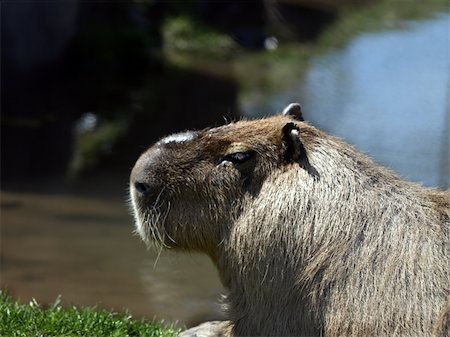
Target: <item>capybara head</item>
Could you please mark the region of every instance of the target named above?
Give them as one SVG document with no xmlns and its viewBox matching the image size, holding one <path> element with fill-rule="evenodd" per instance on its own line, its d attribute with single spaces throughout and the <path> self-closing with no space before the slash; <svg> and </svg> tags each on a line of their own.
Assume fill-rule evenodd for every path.
<svg viewBox="0 0 450 337">
<path fill-rule="evenodd" d="M 300 137 L 298 124 L 302 121 L 300 104 L 291 104 L 284 110 L 284 114 L 263 120 L 241 121 L 216 128 L 180 133 L 163 138 L 143 153 L 136 163 L 131 173 L 130 190 L 133 211 L 138 232 L 145 241 L 159 242 L 171 247 L 203 251 L 208 253 L 219 244 L 228 227 L 247 204 L 251 203 L 265 178 L 274 170 L 294 162 L 300 163 L 306 170 L 310 170 Z"/>
</svg>

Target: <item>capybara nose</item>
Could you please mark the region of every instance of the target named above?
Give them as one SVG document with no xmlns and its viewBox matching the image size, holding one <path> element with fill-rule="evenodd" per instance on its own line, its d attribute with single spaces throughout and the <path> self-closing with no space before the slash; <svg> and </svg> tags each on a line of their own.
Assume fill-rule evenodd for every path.
<svg viewBox="0 0 450 337">
<path fill-rule="evenodd" d="M 136 163 L 131 173 L 130 180 L 130 184 L 134 189 L 137 197 L 145 198 L 147 202 L 152 202 L 157 199 L 163 189 L 161 175 L 161 169 L 158 164 L 158 152 L 154 150 L 150 150 L 143 154 Z"/>
<path fill-rule="evenodd" d="M 144 179 L 142 180 L 137 180 L 133 182 L 132 183 L 135 189 L 136 193 L 137 196 L 141 198 L 145 198 L 146 202 L 155 203 L 161 194 L 164 189 L 162 185 L 156 182 L 149 181 L 148 179 Z"/>
<path fill-rule="evenodd" d="M 140 182 L 135 182 L 134 186 L 135 186 L 136 191 L 143 196 L 148 196 L 151 192 L 151 186 L 148 184 Z"/>
</svg>

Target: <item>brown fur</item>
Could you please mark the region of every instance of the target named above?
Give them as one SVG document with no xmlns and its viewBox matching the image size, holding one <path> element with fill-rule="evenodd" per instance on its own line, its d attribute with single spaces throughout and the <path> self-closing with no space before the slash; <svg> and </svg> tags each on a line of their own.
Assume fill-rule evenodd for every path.
<svg viewBox="0 0 450 337">
<path fill-rule="evenodd" d="M 349 145 L 308 125 L 284 115 L 253 121 L 242 121 L 217 128 L 200 131 L 192 141 L 157 143 L 140 157 L 131 175 L 131 193 L 138 230 L 145 241 L 156 241 L 173 248 L 206 252 L 216 264 L 222 281 L 228 291 L 227 302 L 231 328 L 227 335 L 242 336 L 419 336 L 445 335 L 448 331 L 449 261 L 449 194 L 403 181 L 397 175 L 378 165 Z M 308 165 L 287 158 L 289 147 L 283 134 L 283 127 L 293 121 L 299 129 L 301 141 Z M 228 153 L 254 151 L 254 158 L 241 167 L 222 160 Z M 156 193 L 150 198 L 140 197 L 133 186 L 138 181 L 148 182 Z"/>
</svg>

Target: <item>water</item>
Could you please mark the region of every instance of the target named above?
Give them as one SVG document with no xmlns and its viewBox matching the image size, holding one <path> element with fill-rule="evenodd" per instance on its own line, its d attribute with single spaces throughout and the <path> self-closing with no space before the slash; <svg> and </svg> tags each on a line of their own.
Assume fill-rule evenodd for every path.
<svg viewBox="0 0 450 337">
<path fill-rule="evenodd" d="M 2 186 L 1 207 L 2 254 L 1 286 L 8 288 L 12 295 L 26 302 L 33 297 L 44 303 L 53 302 L 60 293 L 64 303 L 98 306 L 118 310 L 127 308 L 137 317 L 153 318 L 193 325 L 205 320 L 221 318 L 219 299 L 223 291 L 212 263 L 205 256 L 167 252 L 147 251 L 140 239 L 132 234 L 133 226 L 126 204 L 126 185 L 128 172 L 120 176 L 103 176 L 72 185 L 53 181 L 24 186 L 16 185 Z M 281 110 L 287 102 L 300 101 L 304 107 L 306 119 L 315 125 L 346 140 L 407 178 L 431 186 L 449 186 L 448 163 L 448 103 L 449 61 L 448 15 L 441 15 L 430 21 L 407 24 L 400 30 L 358 36 L 343 49 L 315 59 L 305 78 L 293 87 L 268 93 L 262 101 L 241 102 L 251 116 L 255 112 Z"/>
<path fill-rule="evenodd" d="M 216 271 L 206 256 L 148 250 L 137 236 L 133 235 L 133 223 L 126 204 L 126 177 L 98 177 L 92 181 L 86 181 L 76 186 L 62 186 L 54 182 L 38 183 L 26 189 L 40 191 L 34 193 L 22 192 L 15 186 L 9 186 L 12 191 L 2 191 L 1 205 L 2 247 L 1 286 L 6 287 L 11 294 L 25 302 L 35 298 L 42 303 L 52 302 L 61 294 L 63 303 L 95 306 L 122 311 L 127 309 L 136 317 L 144 317 L 190 325 L 199 323 L 203 320 L 221 318 L 219 300 L 222 290 Z"/>
<path fill-rule="evenodd" d="M 315 64 L 308 75 L 303 96 L 306 106 L 310 107 L 314 123 L 325 126 L 328 131 L 346 139 L 375 158 L 383 164 L 390 167 L 408 179 L 430 186 L 449 187 L 448 161 L 449 141 L 448 127 L 449 119 L 449 37 L 448 31 L 449 15 L 444 15 L 431 22 L 410 24 L 407 30 L 380 34 L 367 34 L 356 39 L 343 51 L 322 59 Z"/>
<path fill-rule="evenodd" d="M 439 15 L 433 20 L 422 22 L 406 22 L 400 30 L 379 33 L 363 34 L 352 40 L 344 49 L 316 59 L 307 73 L 305 78 L 292 88 L 267 95 L 265 100 L 252 105 L 247 103 L 250 115 L 254 115 L 261 111 L 280 111 L 287 102 L 296 101 L 301 102 L 305 112 L 305 118 L 314 125 L 332 134 L 343 138 L 384 165 L 391 168 L 406 179 L 432 187 L 449 188 L 449 78 L 450 74 L 449 61 L 449 15 Z"/>
</svg>

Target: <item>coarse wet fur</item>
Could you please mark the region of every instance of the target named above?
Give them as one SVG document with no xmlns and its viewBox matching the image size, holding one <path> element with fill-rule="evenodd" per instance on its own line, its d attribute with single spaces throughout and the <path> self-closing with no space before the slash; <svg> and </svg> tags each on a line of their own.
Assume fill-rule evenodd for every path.
<svg viewBox="0 0 450 337">
<path fill-rule="evenodd" d="M 302 120 L 300 111 L 288 109 L 287 113 L 260 120 L 242 121 L 211 129 L 174 135 L 162 140 L 147 150 L 137 162 L 131 174 L 130 191 L 137 230 L 145 241 L 155 241 L 173 249 L 205 252 L 209 255 L 219 270 L 220 278 L 227 291 L 227 308 L 229 321 L 214 325 L 218 330 L 208 335 L 235 336 L 448 336 L 450 278 L 449 231 L 450 200 L 448 192 L 430 189 L 405 181 L 344 142 L 317 129 Z"/>
</svg>

